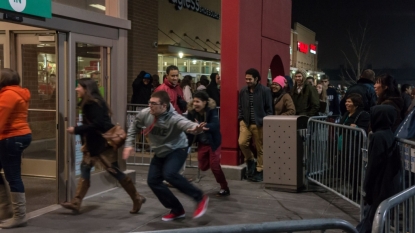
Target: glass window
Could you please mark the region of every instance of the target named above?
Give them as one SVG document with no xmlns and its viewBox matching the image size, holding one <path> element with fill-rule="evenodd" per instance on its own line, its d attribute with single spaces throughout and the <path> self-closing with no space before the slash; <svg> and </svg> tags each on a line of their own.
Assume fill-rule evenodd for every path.
<svg viewBox="0 0 415 233">
<path fill-rule="evenodd" d="M 77 1 L 71 0 L 53 0 L 51 1 L 55 2 L 71 6 L 83 9 L 90 11 L 97 12 L 97 13 L 106 14 L 106 1 L 104 0 L 75 0 Z"/>
<path fill-rule="evenodd" d="M 189 62 L 187 59 L 179 58 L 177 60 L 177 66 L 180 72 L 187 72 L 188 68 Z"/>
<path fill-rule="evenodd" d="M 212 71 L 210 72 L 215 73 L 220 73 L 220 63 L 218 62 L 212 62 Z"/>
<path fill-rule="evenodd" d="M 201 73 L 201 61 L 199 60 L 191 60 L 190 63 L 190 73 Z"/>
<path fill-rule="evenodd" d="M 171 65 L 175 65 L 175 58 L 173 57 L 163 57 L 163 69 L 161 69 L 165 72 L 167 67 Z"/>
<path fill-rule="evenodd" d="M 212 62 L 207 61 L 203 61 L 202 69 L 202 73 L 208 75 L 210 75 L 211 74 Z"/>
<path fill-rule="evenodd" d="M 163 72 L 163 56 L 162 55 L 158 55 L 158 70 L 159 72 Z"/>
</svg>

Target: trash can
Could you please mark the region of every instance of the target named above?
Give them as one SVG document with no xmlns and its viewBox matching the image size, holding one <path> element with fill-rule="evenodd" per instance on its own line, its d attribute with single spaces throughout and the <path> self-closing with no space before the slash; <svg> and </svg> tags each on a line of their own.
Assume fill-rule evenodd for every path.
<svg viewBox="0 0 415 233">
<path fill-rule="evenodd" d="M 268 116 L 264 118 L 263 125 L 263 182 L 265 183 L 265 187 L 278 190 L 297 192 L 303 187 L 303 173 L 304 137 L 306 134 L 307 124 L 309 117 L 305 116 L 280 116 Z"/>
</svg>

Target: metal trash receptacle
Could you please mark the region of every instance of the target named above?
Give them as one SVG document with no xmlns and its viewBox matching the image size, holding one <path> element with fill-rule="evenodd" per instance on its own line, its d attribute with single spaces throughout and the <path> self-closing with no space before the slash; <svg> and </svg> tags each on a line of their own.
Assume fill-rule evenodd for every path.
<svg viewBox="0 0 415 233">
<path fill-rule="evenodd" d="M 306 131 L 309 117 L 305 116 L 268 116 L 264 118 L 263 129 L 263 182 L 265 183 L 265 187 L 285 191 L 299 191 L 303 186 L 303 157 L 304 153 L 303 138 L 302 134 Z"/>
</svg>

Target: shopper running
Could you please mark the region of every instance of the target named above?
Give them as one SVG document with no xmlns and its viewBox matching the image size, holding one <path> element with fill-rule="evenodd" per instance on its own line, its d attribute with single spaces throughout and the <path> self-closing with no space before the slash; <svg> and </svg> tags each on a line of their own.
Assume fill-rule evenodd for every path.
<svg viewBox="0 0 415 233">
<path fill-rule="evenodd" d="M 221 189 L 217 194 L 217 196 L 227 196 L 231 194 L 225 177 L 220 165 L 221 149 L 221 137 L 219 119 L 215 101 L 204 92 L 195 92 L 193 102 L 188 105 L 188 113 L 187 118 L 194 122 L 205 122 L 207 130 L 200 134 L 195 136 L 193 135 L 189 135 L 189 145 L 193 144 L 193 142 L 198 142 L 198 165 L 200 170 L 205 171 L 210 168 L 216 180 L 220 185 Z"/>
<path fill-rule="evenodd" d="M 206 212 L 208 204 L 209 198 L 199 189 L 190 184 L 187 179 L 180 175 L 179 171 L 187 158 L 188 142 L 184 132 L 196 134 L 203 132 L 206 123 L 202 123 L 198 124 L 190 121 L 176 112 L 171 104 L 168 93 L 164 91 L 153 92 L 149 102 L 149 107 L 141 111 L 136 117 L 135 121 L 129 128 L 125 146 L 123 153 L 123 158 L 127 159 L 134 150 L 133 146 L 136 133 L 144 127 L 146 128 L 144 134 L 148 136 L 155 154 L 151 161 L 148 174 L 147 183 L 164 207 L 171 209 L 170 213 L 162 217 L 162 221 L 169 221 L 185 217 L 185 211 L 181 203 L 163 182 L 165 180 L 182 192 L 197 202 L 197 207 L 192 218 L 199 218 Z"/>
<path fill-rule="evenodd" d="M 117 151 L 107 144 L 106 140 L 101 135 L 115 126 L 111 122 L 110 115 L 110 111 L 107 104 L 100 93 L 96 82 L 92 79 L 88 78 L 78 79 L 78 85 L 76 89 L 77 95 L 81 100 L 79 104 L 83 114 L 83 118 L 82 125 L 74 127 L 70 127 L 66 130 L 72 134 L 80 134 L 82 139 L 82 145 L 83 159 L 80 166 L 81 174 L 78 184 L 75 196 L 70 202 L 60 203 L 63 207 L 74 211 L 79 212 L 83 198 L 84 198 L 90 186 L 90 176 L 91 170 L 95 163 L 100 162 L 107 172 L 117 179 L 133 201 L 133 207 L 130 213 L 135 214 L 140 210 L 141 206 L 147 199 L 140 195 L 137 191 L 131 179 L 119 169 Z"/>
<path fill-rule="evenodd" d="M 3 169 L 5 177 L 10 189 L 10 198 L 6 187 L 6 183 L 2 177 L 0 177 L 0 202 L 1 206 L 0 213 L 0 220 L 9 219 L 0 224 L 0 228 L 13 228 L 27 225 L 26 210 L 26 205 L 25 190 L 21 175 L 22 152 L 30 145 L 32 139 L 31 130 L 27 121 L 30 96 L 29 90 L 20 86 L 20 76 L 16 71 L 9 69 L 2 69 L 0 80 L 0 170 Z"/>
</svg>

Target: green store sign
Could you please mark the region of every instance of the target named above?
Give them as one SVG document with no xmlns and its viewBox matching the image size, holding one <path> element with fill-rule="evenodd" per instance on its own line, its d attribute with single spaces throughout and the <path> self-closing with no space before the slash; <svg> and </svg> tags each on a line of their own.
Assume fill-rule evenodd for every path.
<svg viewBox="0 0 415 233">
<path fill-rule="evenodd" d="M 0 9 L 4 9 L 9 11 L 36 16 L 46 18 L 50 18 L 52 17 L 51 8 L 51 0 L 0 0 Z"/>
</svg>

